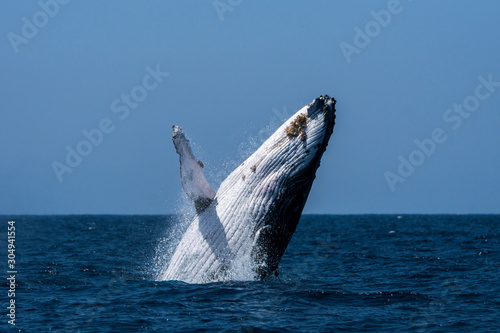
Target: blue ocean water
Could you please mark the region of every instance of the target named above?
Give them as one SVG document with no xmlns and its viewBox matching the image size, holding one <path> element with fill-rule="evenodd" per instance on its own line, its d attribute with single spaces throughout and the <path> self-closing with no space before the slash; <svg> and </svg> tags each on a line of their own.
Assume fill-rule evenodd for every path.
<svg viewBox="0 0 500 333">
<path fill-rule="evenodd" d="M 173 281 L 155 281 L 155 276 L 165 263 L 160 259 L 168 256 L 168 242 L 177 222 L 175 216 L 102 216 L 1 216 L 0 259 L 3 275 L 7 277 L 7 233 L 8 221 L 14 220 L 16 229 L 16 308 L 15 327 L 7 323 L 9 283 L 5 278 L 0 286 L 1 315 L 0 330 L 6 332 L 294 332 L 500 332 L 500 216 L 476 215 L 304 215 L 280 265 L 280 277 L 269 281 L 254 281 L 204 284 L 189 284 Z"/>
</svg>

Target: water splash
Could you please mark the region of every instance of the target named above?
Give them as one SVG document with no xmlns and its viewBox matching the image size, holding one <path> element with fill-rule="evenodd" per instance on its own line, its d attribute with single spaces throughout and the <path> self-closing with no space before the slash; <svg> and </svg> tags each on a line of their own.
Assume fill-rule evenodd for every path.
<svg viewBox="0 0 500 333">
<path fill-rule="evenodd" d="M 186 194 L 183 192 L 178 198 L 177 209 L 163 232 L 163 236 L 158 241 L 153 259 L 152 270 L 152 274 L 155 280 L 161 280 L 161 277 L 164 273 L 177 246 L 196 213 L 192 202 Z"/>
</svg>

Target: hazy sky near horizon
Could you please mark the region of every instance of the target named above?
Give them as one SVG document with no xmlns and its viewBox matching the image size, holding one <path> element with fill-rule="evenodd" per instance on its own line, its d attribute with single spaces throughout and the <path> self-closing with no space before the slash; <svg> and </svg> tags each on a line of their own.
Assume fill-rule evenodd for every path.
<svg viewBox="0 0 500 333">
<path fill-rule="evenodd" d="M 40 1 L 4 1 L 0 6 L 0 117 L 0 214 L 163 214 L 176 212 L 182 204 L 178 157 L 171 141 L 172 125 L 182 125 L 204 167 L 214 189 L 245 155 L 295 111 L 325 93 L 337 99 L 337 123 L 307 203 L 304 213 L 500 213 L 500 38 L 500 2 L 496 1 L 269 1 L 224 0 L 216 1 Z"/>
</svg>

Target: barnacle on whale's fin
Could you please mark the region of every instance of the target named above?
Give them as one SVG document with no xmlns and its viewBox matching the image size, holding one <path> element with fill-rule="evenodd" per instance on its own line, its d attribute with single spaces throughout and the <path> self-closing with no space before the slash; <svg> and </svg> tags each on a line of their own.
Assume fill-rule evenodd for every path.
<svg viewBox="0 0 500 333">
<path fill-rule="evenodd" d="M 216 193 L 206 180 L 203 171 L 204 164 L 195 158 L 185 134 L 179 126 L 173 126 L 173 135 L 172 137 L 175 148 L 180 157 L 180 173 L 182 186 L 185 192 L 193 201 L 198 214 L 204 211 L 212 202 Z"/>
</svg>

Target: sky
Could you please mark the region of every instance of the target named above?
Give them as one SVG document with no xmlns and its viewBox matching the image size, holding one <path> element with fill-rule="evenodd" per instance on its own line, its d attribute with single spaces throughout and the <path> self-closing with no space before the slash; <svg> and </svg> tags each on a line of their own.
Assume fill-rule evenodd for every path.
<svg viewBox="0 0 500 333">
<path fill-rule="evenodd" d="M 175 214 L 183 203 L 178 158 L 171 140 L 172 124 L 183 127 L 198 158 L 204 161 L 206 176 L 215 189 L 243 158 L 293 113 L 320 95 L 328 94 L 337 100 L 337 123 L 303 212 L 323 214 L 500 213 L 500 39 L 500 1 L 413 1 L 409 0 L 353 1 L 258 1 L 236 0 L 179 1 L 96 1 L 42 0 L 38 1 L 3 1 L 0 5 L 0 214 Z"/>
</svg>

